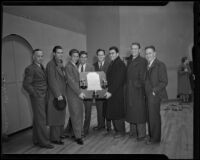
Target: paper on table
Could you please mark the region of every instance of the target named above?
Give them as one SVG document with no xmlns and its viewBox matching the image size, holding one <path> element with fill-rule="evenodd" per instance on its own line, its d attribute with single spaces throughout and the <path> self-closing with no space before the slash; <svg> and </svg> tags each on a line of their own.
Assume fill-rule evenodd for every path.
<svg viewBox="0 0 200 160">
<path fill-rule="evenodd" d="M 87 74 L 87 81 L 88 85 L 87 90 L 102 90 L 100 83 L 100 77 L 98 73 L 94 72 L 91 72 Z"/>
</svg>

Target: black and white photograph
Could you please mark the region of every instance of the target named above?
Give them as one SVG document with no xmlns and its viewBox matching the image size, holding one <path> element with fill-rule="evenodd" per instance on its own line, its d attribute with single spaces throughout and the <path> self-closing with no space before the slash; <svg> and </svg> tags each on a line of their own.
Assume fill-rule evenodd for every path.
<svg viewBox="0 0 200 160">
<path fill-rule="evenodd" d="M 98 4 L 91 5 L 87 4 L 43 3 L 22 3 L 16 4 L 8 3 L 2 4 L 1 81 L 1 124 L 2 128 L 1 135 L 2 142 L 1 147 L 2 156 L 7 155 L 49 155 L 53 154 L 65 156 L 70 155 L 87 155 L 92 154 L 111 155 L 115 154 L 132 155 L 160 155 L 169 159 L 193 159 L 199 157 L 195 152 L 196 147 L 195 130 L 199 130 L 199 124 L 195 123 L 195 112 L 199 114 L 199 109 L 195 109 L 195 95 L 197 88 L 195 81 L 197 81 L 195 61 L 197 52 L 195 38 L 195 6 L 200 4 L 193 1 L 169 1 L 164 3 L 146 4 L 136 3 L 128 5 L 113 5 Z"/>
</svg>

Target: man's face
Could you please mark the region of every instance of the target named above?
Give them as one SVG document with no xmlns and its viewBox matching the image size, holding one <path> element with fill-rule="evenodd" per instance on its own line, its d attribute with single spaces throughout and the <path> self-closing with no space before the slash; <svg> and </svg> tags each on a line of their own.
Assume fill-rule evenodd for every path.
<svg viewBox="0 0 200 160">
<path fill-rule="evenodd" d="M 110 58 L 112 61 L 116 59 L 119 55 L 119 53 L 118 53 L 113 49 L 109 51 Z"/>
<path fill-rule="evenodd" d="M 42 64 L 42 63 L 44 59 L 44 55 L 42 51 L 36 51 L 33 56 L 33 59 L 35 63 Z"/>
<path fill-rule="evenodd" d="M 80 59 L 79 59 L 81 64 L 83 65 L 87 62 L 87 58 L 88 58 L 86 54 L 82 54 L 81 56 L 80 54 Z"/>
<path fill-rule="evenodd" d="M 149 48 L 145 50 L 145 56 L 148 62 L 151 62 L 156 56 L 156 52 L 151 48 Z"/>
<path fill-rule="evenodd" d="M 105 53 L 103 51 L 99 51 L 97 54 L 98 61 L 101 62 L 105 60 Z"/>
<path fill-rule="evenodd" d="M 76 64 L 78 62 L 79 58 L 79 53 L 76 53 L 76 52 L 72 54 L 71 57 L 72 62 Z"/>
<path fill-rule="evenodd" d="M 54 54 L 55 58 L 59 61 L 63 59 L 63 50 L 61 49 L 57 49 L 55 53 Z"/>
<path fill-rule="evenodd" d="M 131 54 L 134 56 L 132 57 L 137 57 L 139 54 L 139 50 L 140 52 L 139 46 L 134 44 L 135 45 L 131 45 Z"/>
</svg>

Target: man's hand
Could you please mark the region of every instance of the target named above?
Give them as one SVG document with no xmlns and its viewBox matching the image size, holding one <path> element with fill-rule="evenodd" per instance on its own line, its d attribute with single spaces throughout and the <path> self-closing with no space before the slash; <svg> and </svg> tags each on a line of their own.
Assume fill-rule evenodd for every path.
<svg viewBox="0 0 200 160">
<path fill-rule="evenodd" d="M 81 99 L 84 99 L 86 96 L 82 91 L 79 96 Z"/>
<path fill-rule="evenodd" d="M 186 68 L 183 70 L 186 72 L 188 72 L 188 69 Z"/>
<path fill-rule="evenodd" d="M 107 92 L 106 92 L 104 96 L 107 100 L 108 99 L 113 95 L 111 93 Z"/>
<path fill-rule="evenodd" d="M 61 94 L 57 99 L 59 100 L 63 100 L 63 98 Z"/>
<path fill-rule="evenodd" d="M 155 96 L 155 92 L 153 90 L 152 94 Z"/>
</svg>

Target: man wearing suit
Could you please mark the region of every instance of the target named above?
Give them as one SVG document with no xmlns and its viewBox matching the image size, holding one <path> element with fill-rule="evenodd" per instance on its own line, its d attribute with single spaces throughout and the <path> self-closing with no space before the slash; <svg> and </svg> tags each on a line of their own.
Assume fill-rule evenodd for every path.
<svg viewBox="0 0 200 160">
<path fill-rule="evenodd" d="M 23 82 L 23 86 L 25 90 L 29 93 L 33 112 L 33 143 L 41 147 L 48 148 L 53 148 L 54 146 L 50 144 L 49 139 L 49 138 L 46 126 L 46 109 L 45 111 L 46 103 L 47 84 L 47 80 L 45 70 L 42 64 L 43 59 L 44 55 L 42 50 L 38 49 L 34 49 L 36 50 L 33 50 L 33 63 L 26 68 L 25 71 L 25 76 Z"/>
<path fill-rule="evenodd" d="M 106 99 L 107 99 L 105 109 L 105 115 L 107 119 L 107 120 L 112 121 L 113 125 L 115 131 L 114 138 L 117 138 L 123 136 L 125 132 L 125 124 L 124 120 L 125 116 L 124 94 L 124 88 L 126 73 L 126 67 L 124 63 L 120 58 L 119 56 L 119 52 L 118 48 L 114 46 L 109 48 L 109 53 L 111 61 L 111 63 L 108 68 L 106 75 L 108 83 L 108 90 L 105 95 Z"/>
<path fill-rule="evenodd" d="M 106 54 L 105 55 L 105 50 L 101 49 L 98 49 L 96 52 L 96 53 L 98 60 L 94 65 L 95 71 L 102 71 L 106 73 L 104 74 L 106 74 L 109 64 L 109 62 L 105 60 Z M 105 128 L 105 117 L 103 115 L 103 101 L 101 100 L 96 100 L 97 117 L 97 119 L 98 125 L 92 129 L 96 130 L 101 130 Z M 107 127 L 107 129 L 111 129 L 109 128 Z M 109 124 L 108 125 L 109 127 Z"/>
<path fill-rule="evenodd" d="M 160 143 L 161 139 L 161 121 L 160 110 L 161 100 L 163 99 L 167 99 L 167 95 L 166 88 L 168 81 L 167 72 L 165 64 L 156 58 L 156 51 L 154 46 L 149 46 L 145 48 L 145 55 L 148 62 L 148 66 L 145 78 L 145 90 L 147 98 L 148 121 L 149 137 L 150 137 L 146 143 L 147 144 L 155 144 Z"/>
<path fill-rule="evenodd" d="M 144 83 L 145 74 L 147 67 L 147 60 L 144 58 L 140 56 L 140 44 L 138 43 L 132 43 L 131 48 L 132 58 L 128 60 L 127 73 L 127 97 L 126 120 L 130 125 L 130 131 L 129 135 L 130 137 L 134 136 L 135 131 L 137 134 L 137 141 L 144 140 L 144 139 L 146 135 L 146 122 L 147 118 L 146 113 L 145 96 Z M 134 126 L 135 127 L 137 128 L 135 130 Z"/>
<path fill-rule="evenodd" d="M 69 109 L 70 119 L 68 123 L 68 127 L 66 128 L 65 133 L 72 127 L 71 132 L 74 132 L 76 143 L 82 145 L 83 143 L 82 137 L 83 111 L 83 100 L 85 96 L 85 94 L 80 90 L 79 85 L 80 76 L 79 73 L 76 63 L 78 62 L 79 56 L 79 51 L 75 49 L 73 49 L 69 51 L 69 56 L 70 54 L 71 59 L 67 64 L 65 68 L 66 75 L 68 84 L 67 87 L 68 108 Z"/>
<path fill-rule="evenodd" d="M 90 100 L 84 100 L 85 114 L 83 129 L 83 131 L 82 136 L 84 137 L 89 133 L 89 129 L 90 125 L 91 117 L 92 101 Z M 90 72 L 94 71 L 94 67 L 91 64 L 87 63 L 87 60 L 88 56 L 87 52 L 83 51 L 80 51 L 79 56 L 79 63 L 78 67 L 79 73 L 82 72 Z"/>
<path fill-rule="evenodd" d="M 47 65 L 47 69 L 48 87 L 48 101 L 47 120 L 50 127 L 50 140 L 54 143 L 59 145 L 63 145 L 65 143 L 61 140 L 61 136 L 63 136 L 64 127 L 65 121 L 66 112 L 66 108 L 62 110 L 57 110 L 53 102 L 56 97 L 59 100 L 57 101 L 61 100 L 66 99 L 66 86 L 67 84 L 64 70 L 63 61 L 63 50 L 61 46 L 55 46 L 53 49 L 53 57 Z"/>
</svg>

